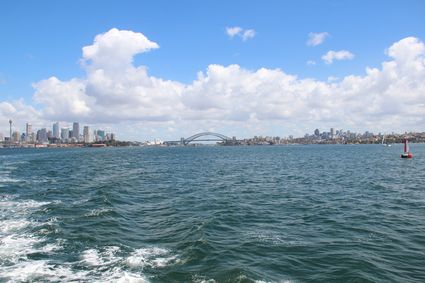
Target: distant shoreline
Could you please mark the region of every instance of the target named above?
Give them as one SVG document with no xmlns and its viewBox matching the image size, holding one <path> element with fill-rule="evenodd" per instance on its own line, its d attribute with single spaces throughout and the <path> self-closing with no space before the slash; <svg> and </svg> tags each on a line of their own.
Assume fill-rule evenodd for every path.
<svg viewBox="0 0 425 283">
<path fill-rule="evenodd" d="M 7 147 L 9 146 L 0 147 L 0 149 L 72 149 L 109 148 L 176 148 L 211 147 L 269 147 L 280 147 L 301 146 L 318 145 L 322 146 L 329 145 L 347 146 L 358 145 L 375 145 L 379 146 L 383 144 L 377 143 L 289 143 L 287 144 L 241 144 L 233 145 L 211 144 L 190 144 L 185 146 L 177 145 L 139 145 L 117 146 L 54 146 L 17 146 Z M 412 140 L 411 144 L 425 144 L 425 142 L 413 142 Z M 404 143 L 393 143 L 390 145 L 401 145 Z"/>
</svg>

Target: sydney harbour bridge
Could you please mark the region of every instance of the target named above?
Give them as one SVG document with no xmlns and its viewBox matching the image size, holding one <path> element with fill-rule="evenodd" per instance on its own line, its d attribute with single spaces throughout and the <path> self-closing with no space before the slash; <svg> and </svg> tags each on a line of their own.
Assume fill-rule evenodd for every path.
<svg viewBox="0 0 425 283">
<path fill-rule="evenodd" d="M 193 142 L 212 142 L 214 141 L 223 143 L 221 144 L 229 145 L 233 145 L 237 143 L 237 141 L 235 137 L 231 138 L 222 134 L 211 132 L 201 132 L 203 133 L 198 133 L 187 138 L 182 137 L 179 141 L 168 141 L 164 142 L 165 144 L 172 145 L 172 144 L 179 145 L 183 145 L 185 146 Z"/>
</svg>

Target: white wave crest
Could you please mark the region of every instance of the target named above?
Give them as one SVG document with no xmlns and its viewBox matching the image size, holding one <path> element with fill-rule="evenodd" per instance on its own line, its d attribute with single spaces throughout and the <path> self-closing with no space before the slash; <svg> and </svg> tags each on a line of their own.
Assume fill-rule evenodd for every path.
<svg viewBox="0 0 425 283">
<path fill-rule="evenodd" d="M 58 266 L 51 264 L 45 260 L 35 260 L 33 261 L 26 261 L 20 262 L 14 265 L 3 268 L 2 272 L 0 273 L 1 277 L 11 279 L 12 282 L 25 282 L 40 281 L 47 282 L 45 281 L 55 282 L 74 281 L 78 281 L 84 278 L 87 278 L 88 272 L 84 271 L 77 271 L 73 270 L 68 266 Z"/>
<path fill-rule="evenodd" d="M 82 261 L 86 264 L 90 266 L 100 266 L 113 264 L 118 262 L 122 260 L 122 258 L 116 255 L 120 248 L 115 246 L 109 246 L 111 247 L 106 247 L 103 251 L 99 251 L 95 249 L 93 249 L 85 250 L 82 254 Z"/>
<path fill-rule="evenodd" d="M 176 263 L 179 261 L 175 255 L 170 255 L 169 251 L 165 249 L 154 247 L 149 248 L 144 248 L 135 250 L 127 259 L 127 264 L 131 267 L 147 267 L 158 268 L 167 266 L 167 265 Z"/>
</svg>

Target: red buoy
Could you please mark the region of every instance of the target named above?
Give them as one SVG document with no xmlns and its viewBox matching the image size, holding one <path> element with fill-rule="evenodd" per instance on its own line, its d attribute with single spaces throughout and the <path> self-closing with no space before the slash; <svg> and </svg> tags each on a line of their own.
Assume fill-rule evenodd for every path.
<svg viewBox="0 0 425 283">
<path fill-rule="evenodd" d="M 404 140 L 404 152 L 405 153 L 401 154 L 401 158 L 413 158 L 413 155 L 410 151 L 409 153 L 408 141 L 406 137 Z"/>
</svg>

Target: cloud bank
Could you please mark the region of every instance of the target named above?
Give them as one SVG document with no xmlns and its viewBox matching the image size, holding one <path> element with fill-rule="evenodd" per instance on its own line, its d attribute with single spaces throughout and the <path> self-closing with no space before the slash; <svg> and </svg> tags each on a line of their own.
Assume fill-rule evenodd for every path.
<svg viewBox="0 0 425 283">
<path fill-rule="evenodd" d="M 328 126 L 356 130 L 373 130 L 377 131 L 423 129 L 425 113 L 425 44 L 415 37 L 407 37 L 393 44 L 387 49 L 388 61 L 383 62 L 380 68 L 366 68 L 365 74 L 360 76 L 350 75 L 342 78 L 323 81 L 298 77 L 278 69 L 263 68 L 256 70 L 249 70 L 237 65 L 210 65 L 190 84 L 150 76 L 144 66 L 135 66 L 132 61 L 135 55 L 159 48 L 158 44 L 147 39 L 142 33 L 113 29 L 95 37 L 93 44 L 83 47 L 82 66 L 87 73 L 84 77 L 65 80 L 53 77 L 34 83 L 34 98 L 39 110 L 20 101 L 0 103 L 0 118 L 6 120 L 10 117 L 17 117 L 23 121 L 43 120 L 52 121 L 77 121 L 100 124 L 142 124 L 146 127 L 162 127 L 172 132 L 196 131 L 208 129 L 237 129 L 238 133 L 257 134 L 266 133 L 269 126 L 274 125 L 286 130 L 288 134 L 301 134 L 317 127 Z M 336 52 L 325 59 L 331 61 L 350 57 Z"/>
</svg>

